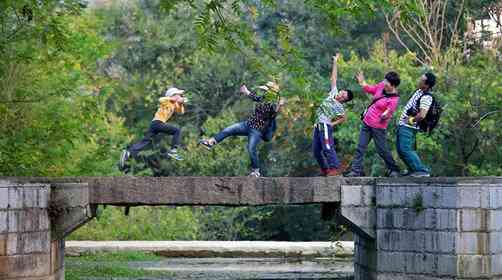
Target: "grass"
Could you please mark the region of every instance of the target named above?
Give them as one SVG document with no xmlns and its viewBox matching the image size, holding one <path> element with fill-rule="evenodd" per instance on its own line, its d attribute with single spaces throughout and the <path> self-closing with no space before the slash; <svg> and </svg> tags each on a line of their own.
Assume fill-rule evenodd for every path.
<svg viewBox="0 0 502 280">
<path fill-rule="evenodd" d="M 117 253 L 106 253 L 86 254 L 79 257 L 66 257 L 65 274 L 65 279 L 70 280 L 79 280 L 96 277 L 125 277 L 129 278 L 146 277 L 171 277 L 175 274 L 171 272 L 159 271 L 153 271 L 137 268 L 132 268 L 128 267 L 127 262 L 138 261 L 157 261 L 163 259 L 163 258 L 151 253 L 137 252 L 121 252 Z"/>
</svg>

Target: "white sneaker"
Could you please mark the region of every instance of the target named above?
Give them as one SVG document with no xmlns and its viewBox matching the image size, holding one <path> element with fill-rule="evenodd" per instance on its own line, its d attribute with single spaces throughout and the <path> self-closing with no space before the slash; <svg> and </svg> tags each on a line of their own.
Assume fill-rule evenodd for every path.
<svg viewBox="0 0 502 280">
<path fill-rule="evenodd" d="M 259 169 L 253 169 L 251 173 L 247 176 L 252 177 L 257 177 L 255 178 L 261 177 L 261 173 L 260 173 Z"/>
<path fill-rule="evenodd" d="M 174 159 L 180 161 L 184 159 L 177 153 L 177 149 L 172 149 L 166 154 L 170 157 Z"/>
<path fill-rule="evenodd" d="M 130 157 L 130 152 L 126 149 L 124 149 L 121 154 L 121 156 L 119 162 L 119 170 L 123 171 L 126 170 L 127 166 L 126 163 L 129 159 Z"/>
</svg>

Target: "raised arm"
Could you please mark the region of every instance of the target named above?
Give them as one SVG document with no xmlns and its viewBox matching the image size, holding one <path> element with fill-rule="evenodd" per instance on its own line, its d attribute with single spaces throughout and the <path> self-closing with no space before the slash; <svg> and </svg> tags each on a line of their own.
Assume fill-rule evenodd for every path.
<svg viewBox="0 0 502 280">
<path fill-rule="evenodd" d="M 249 89 L 245 86 L 247 85 L 242 85 L 240 89 L 240 92 L 244 94 L 254 101 L 256 102 L 260 102 L 265 98 L 262 96 L 257 96 L 256 93 L 254 93 L 248 90 Z"/>
<path fill-rule="evenodd" d="M 365 79 L 363 72 L 359 72 L 356 76 L 356 78 L 359 84 L 366 93 L 373 95 L 375 95 L 378 89 L 379 85 L 368 85 Z"/>
<path fill-rule="evenodd" d="M 333 62 L 332 66 L 331 81 L 331 87 L 332 91 L 335 87 L 336 89 L 337 81 L 337 62 L 340 56 L 339 52 L 338 54 L 337 52 L 336 55 L 332 57 Z"/>
</svg>

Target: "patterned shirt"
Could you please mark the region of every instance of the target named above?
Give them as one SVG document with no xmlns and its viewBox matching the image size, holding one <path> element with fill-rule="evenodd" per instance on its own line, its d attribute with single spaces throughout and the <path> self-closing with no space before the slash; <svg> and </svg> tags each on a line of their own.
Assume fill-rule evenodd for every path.
<svg viewBox="0 0 502 280">
<path fill-rule="evenodd" d="M 431 105 L 433 100 L 432 96 L 428 95 L 424 96 L 423 97 L 424 93 L 422 90 L 418 89 L 409 100 L 408 102 L 403 109 L 403 111 L 400 116 L 398 124 L 401 126 L 404 126 L 409 127 L 415 129 L 419 129 L 418 124 L 410 125 L 408 122 L 408 118 L 407 111 L 411 108 L 416 108 L 418 100 L 420 100 L 420 110 L 425 109 L 423 110 L 427 110 L 429 109 Z"/>
<path fill-rule="evenodd" d="M 258 102 L 255 107 L 253 114 L 248 118 L 247 123 L 250 127 L 258 130 L 262 130 L 268 123 L 276 117 L 277 113 L 277 105 L 273 103 L 269 102 L 265 102 L 263 96 L 257 96 L 256 93 L 251 93 L 249 96 L 253 101 Z"/>
<path fill-rule="evenodd" d="M 334 98 L 338 95 L 338 89 L 335 87 L 333 87 L 329 94 L 327 98 L 325 98 L 319 107 L 316 112 L 316 119 L 318 123 L 325 123 L 329 124 L 337 117 L 343 116 L 345 113 L 344 105 Z"/>
</svg>

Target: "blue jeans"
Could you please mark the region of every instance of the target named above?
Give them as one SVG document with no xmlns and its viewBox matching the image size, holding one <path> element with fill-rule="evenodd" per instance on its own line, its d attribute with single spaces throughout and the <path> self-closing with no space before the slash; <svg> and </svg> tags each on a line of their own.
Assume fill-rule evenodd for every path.
<svg viewBox="0 0 502 280">
<path fill-rule="evenodd" d="M 241 122 L 232 125 L 224 129 L 217 134 L 214 139 L 219 143 L 229 136 L 248 136 L 248 141 L 247 148 L 251 162 L 251 166 L 254 170 L 259 168 L 259 161 L 257 151 L 257 147 L 258 143 L 262 140 L 262 134 L 259 130 L 252 128 L 245 122 Z"/>
<path fill-rule="evenodd" d="M 181 140 L 181 129 L 171 125 L 158 120 L 155 120 L 151 122 L 148 132 L 146 132 L 144 138 L 140 141 L 129 146 L 128 149 L 133 157 L 137 157 L 138 153 L 143 150 L 148 146 L 154 141 L 153 139 L 156 135 L 160 134 L 173 135 L 171 146 L 173 149 L 179 147 Z M 160 151 L 163 153 L 166 151 Z"/>
<path fill-rule="evenodd" d="M 402 125 L 398 127 L 397 140 L 397 148 L 399 156 L 408 168 L 410 172 L 425 172 L 429 173 L 430 169 L 423 164 L 416 151 L 415 152 L 416 136 L 417 130 Z"/>
<path fill-rule="evenodd" d="M 335 149 L 335 140 L 333 136 L 334 129 L 331 125 L 325 124 L 316 124 L 314 131 L 313 138 L 313 152 L 314 156 L 322 169 L 334 168 L 338 168 L 340 165 Z"/>
</svg>

